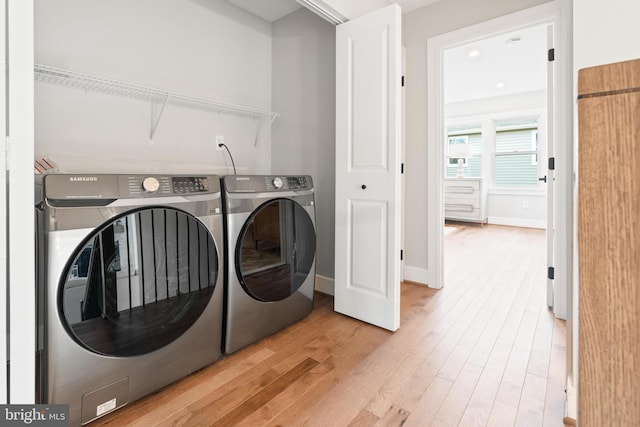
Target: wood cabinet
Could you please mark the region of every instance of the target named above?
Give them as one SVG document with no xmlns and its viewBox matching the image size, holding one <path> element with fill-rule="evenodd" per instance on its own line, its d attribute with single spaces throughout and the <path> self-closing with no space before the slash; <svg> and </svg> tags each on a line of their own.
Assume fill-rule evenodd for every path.
<svg viewBox="0 0 640 427">
<path fill-rule="evenodd" d="M 581 427 L 620 426 L 640 426 L 640 267 L 640 60 L 579 70 L 578 106 L 579 118 L 579 360 L 578 387 L 578 422 Z"/>
<path fill-rule="evenodd" d="M 444 182 L 444 199 L 445 219 L 463 221 L 478 222 L 482 223 L 487 222 L 486 206 L 487 192 L 482 178 L 446 178 Z"/>
</svg>

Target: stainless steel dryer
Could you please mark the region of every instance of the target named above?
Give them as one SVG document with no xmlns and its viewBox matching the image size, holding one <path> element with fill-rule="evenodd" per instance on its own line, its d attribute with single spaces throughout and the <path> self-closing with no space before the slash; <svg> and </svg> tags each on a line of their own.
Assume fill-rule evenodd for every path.
<svg viewBox="0 0 640 427">
<path fill-rule="evenodd" d="M 38 335 L 38 376 L 37 393 L 39 402 L 69 404 L 70 425 L 85 424 L 214 362 L 221 357 L 223 310 L 223 227 L 220 180 L 218 176 L 114 175 L 48 175 L 36 182 Z"/>
<path fill-rule="evenodd" d="M 225 353 L 229 354 L 298 321 L 312 311 L 315 283 L 315 262 L 316 246 L 314 192 L 311 176 L 225 176 L 222 181 L 226 224 L 226 237 L 228 246 L 226 302 Z"/>
</svg>

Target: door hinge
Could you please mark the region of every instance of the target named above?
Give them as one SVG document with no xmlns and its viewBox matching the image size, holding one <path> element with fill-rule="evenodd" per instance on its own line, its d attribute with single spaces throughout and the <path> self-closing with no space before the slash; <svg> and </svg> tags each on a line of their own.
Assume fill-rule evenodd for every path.
<svg viewBox="0 0 640 427">
<path fill-rule="evenodd" d="M 401 174 L 404 174 L 404 163 L 401 163 Z"/>
<path fill-rule="evenodd" d="M 403 250 L 401 250 L 400 253 L 400 260 L 403 261 Z"/>
<path fill-rule="evenodd" d="M 548 61 L 551 62 L 555 60 L 555 50 L 556 49 L 552 48 L 548 50 Z"/>
<path fill-rule="evenodd" d="M 555 157 L 550 157 L 548 160 L 548 169 L 551 170 L 555 170 Z"/>
<path fill-rule="evenodd" d="M 404 74 L 401 78 L 401 86 L 404 87 L 405 85 L 405 78 Z"/>
<path fill-rule="evenodd" d="M 553 280 L 554 280 L 554 267 L 548 267 L 548 279 Z"/>
</svg>

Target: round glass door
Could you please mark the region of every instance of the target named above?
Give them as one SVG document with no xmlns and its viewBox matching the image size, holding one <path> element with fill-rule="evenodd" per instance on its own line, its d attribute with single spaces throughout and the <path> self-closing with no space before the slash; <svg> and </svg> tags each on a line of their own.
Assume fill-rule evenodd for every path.
<svg viewBox="0 0 640 427">
<path fill-rule="evenodd" d="M 301 205 L 289 199 L 275 199 L 259 207 L 249 218 L 242 228 L 236 248 L 235 258 L 237 275 L 246 292 L 255 299 L 262 301 L 280 301 L 295 293 L 302 285 L 312 269 L 316 248 L 316 237 L 313 223 L 309 215 Z"/>
<path fill-rule="evenodd" d="M 132 356 L 148 353 L 167 345 L 183 334 L 199 317 L 205 309 L 213 293 L 218 274 L 218 255 L 212 236 L 202 223 L 184 211 L 168 208 L 152 208 L 129 213 L 115 219 L 90 235 L 78 249 L 72 262 L 64 273 L 58 296 L 58 307 L 68 333 L 83 347 L 100 354 L 119 357 Z"/>
</svg>

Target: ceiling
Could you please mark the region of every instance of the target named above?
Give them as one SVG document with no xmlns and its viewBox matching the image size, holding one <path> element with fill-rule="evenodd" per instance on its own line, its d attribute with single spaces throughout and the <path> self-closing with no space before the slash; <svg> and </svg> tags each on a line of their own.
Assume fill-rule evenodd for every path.
<svg viewBox="0 0 640 427">
<path fill-rule="evenodd" d="M 547 68 L 547 31 L 545 25 L 538 25 L 445 50 L 444 55 L 444 100 L 445 104 L 542 90 L 546 89 Z"/>
<path fill-rule="evenodd" d="M 278 19 L 289 14 L 302 6 L 294 0 L 226 0 L 229 2 L 269 22 L 273 22 Z M 394 3 L 398 3 L 402 8 L 403 12 L 411 11 L 442 0 L 386 0 L 389 4 Z"/>
<path fill-rule="evenodd" d="M 445 73 L 445 103 L 452 103 L 546 89 L 546 28 L 542 25 L 505 34 L 446 50 L 444 55 Z M 303 7 L 295 0 L 226 0 L 229 2 L 269 22 L 273 22 Z M 397 2 L 402 8 L 403 12 L 408 12 L 443 0 L 385 0 L 389 3 Z M 519 39 L 519 43 L 506 44 L 507 40 L 515 38 Z M 478 56 L 470 57 L 469 53 L 474 50 L 478 51 Z"/>
<path fill-rule="evenodd" d="M 291 13 L 302 6 L 294 0 L 226 0 L 229 2 L 265 20 L 269 22 L 273 22 L 278 19 Z"/>
</svg>

